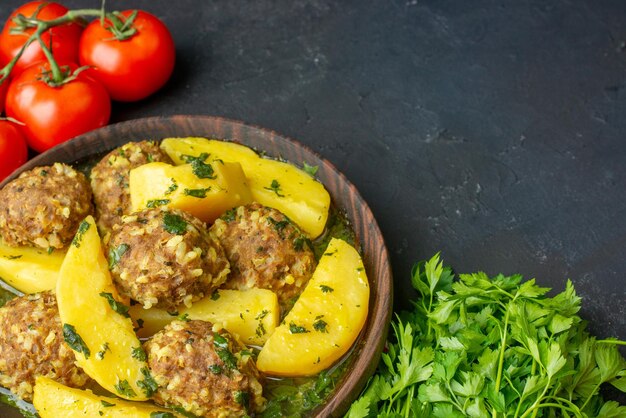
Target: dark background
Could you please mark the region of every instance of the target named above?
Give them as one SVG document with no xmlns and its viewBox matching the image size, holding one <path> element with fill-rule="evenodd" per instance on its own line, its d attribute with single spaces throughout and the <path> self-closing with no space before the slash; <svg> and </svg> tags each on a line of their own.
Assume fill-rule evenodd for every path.
<svg viewBox="0 0 626 418">
<path fill-rule="evenodd" d="M 336 165 L 358 187 L 376 215 L 390 251 L 396 286 L 396 307 L 408 307 L 411 264 L 439 252 L 458 272 L 519 273 L 560 291 L 569 277 L 584 300 L 583 315 L 599 336 L 626 337 L 626 0 L 588 0 L 485 0 L 273 1 L 108 0 L 109 9 L 141 8 L 157 14 L 170 28 L 177 46 L 177 65 L 170 83 L 155 96 L 135 104 L 115 104 L 112 122 L 154 115 L 200 114 L 224 116 L 269 128 L 301 141 Z M 1 0 L 0 18 L 4 19 L 23 1 Z M 99 1 L 63 1 L 69 7 L 99 7 Z"/>
</svg>

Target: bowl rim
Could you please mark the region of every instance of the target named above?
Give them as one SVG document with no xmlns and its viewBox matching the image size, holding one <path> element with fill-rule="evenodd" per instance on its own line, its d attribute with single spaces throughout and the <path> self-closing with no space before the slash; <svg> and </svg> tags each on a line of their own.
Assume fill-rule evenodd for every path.
<svg viewBox="0 0 626 418">
<path fill-rule="evenodd" d="M 315 176 L 328 189 L 327 184 L 319 177 L 324 177 L 328 181 L 334 175 L 339 183 L 346 187 L 353 200 L 361 205 L 358 210 L 367 221 L 376 238 L 377 254 L 363 254 L 370 277 L 372 266 L 378 266 L 382 274 L 369 279 L 371 290 L 376 283 L 375 293 L 370 292 L 370 303 L 367 320 L 361 334 L 350 351 L 357 350 L 357 354 L 349 368 L 325 402 L 310 412 L 311 416 L 321 417 L 334 416 L 343 416 L 352 403 L 363 389 L 376 368 L 382 352 L 388 331 L 392 312 L 393 290 L 393 280 L 388 251 L 380 228 L 370 208 L 358 190 L 334 164 L 307 146 L 298 141 L 269 129 L 237 120 L 217 116 L 201 115 L 172 115 L 138 118 L 116 123 L 88 132 L 56 146 L 36 156 L 13 172 L 0 183 L 0 189 L 23 172 L 38 166 L 49 164 L 52 156 L 66 157 L 61 162 L 74 163 L 88 157 L 100 154 L 129 141 L 123 141 L 113 147 L 106 147 L 86 150 L 82 145 L 91 142 L 102 142 L 101 137 L 129 129 L 128 135 L 132 135 L 134 126 L 139 124 L 146 125 L 175 124 L 190 120 L 200 123 L 212 123 L 229 127 L 234 133 L 243 130 L 257 134 L 262 141 L 269 137 L 271 142 L 277 140 L 280 145 L 291 147 L 317 159 L 323 163 L 324 171 Z M 219 138 L 250 146 L 238 138 Z M 364 252 L 363 237 L 355 230 L 359 244 Z M 72 160 L 67 160 L 73 153 L 85 154 Z M 167 135 L 154 140 L 160 140 L 172 136 Z M 376 340 L 364 343 L 376 335 Z M 270 151 L 268 155 L 281 158 Z M 134 141 L 146 139 L 138 136 Z M 209 139 L 215 135 L 204 135 Z M 335 202 L 335 196 L 331 195 L 331 199 Z"/>
</svg>

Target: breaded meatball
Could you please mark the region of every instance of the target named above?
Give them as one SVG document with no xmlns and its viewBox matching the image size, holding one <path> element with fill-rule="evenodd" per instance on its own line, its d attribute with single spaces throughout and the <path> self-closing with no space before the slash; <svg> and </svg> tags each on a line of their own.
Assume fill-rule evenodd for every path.
<svg viewBox="0 0 626 418">
<path fill-rule="evenodd" d="M 51 291 L 13 299 L 0 309 L 0 385 L 4 386 L 24 400 L 31 401 L 36 376 L 45 376 L 70 387 L 83 387 L 90 379 L 82 370 L 75 365 L 75 357 L 71 348 L 65 343 L 55 296 Z"/>
<path fill-rule="evenodd" d="M 112 276 L 122 293 L 143 304 L 145 308 L 155 306 L 172 310 L 182 303 L 188 304 L 210 293 L 224 282 L 230 270 L 228 261 L 220 244 L 205 227 L 204 222 L 185 212 L 160 208 L 146 210 L 122 217 L 122 223 L 114 226 L 106 245 Z"/>
<path fill-rule="evenodd" d="M 265 403 L 257 369 L 250 353 L 225 330 L 216 328 L 209 322 L 195 320 L 186 322 L 178 320 L 171 323 L 144 344 L 150 370 L 158 386 L 154 399 L 158 404 L 179 406 L 196 416 L 209 417 L 238 417 L 247 416 L 254 412 L 261 412 Z"/>
<path fill-rule="evenodd" d="M 253 203 L 227 212 L 215 222 L 211 229 L 222 245 L 231 266 L 231 274 L 223 288 L 246 290 L 255 287 L 269 289 L 277 293 L 281 307 L 285 310 L 290 309 L 294 300 L 303 290 L 311 277 L 316 266 L 315 257 L 307 239 L 293 223 L 278 210 Z"/>
<path fill-rule="evenodd" d="M 152 162 L 164 162 L 172 164 L 170 157 L 160 149 L 157 143 L 150 141 L 128 143 L 110 152 L 97 164 L 93 168 L 90 175 L 96 210 L 97 225 L 103 234 L 111 230 L 112 226 L 120 221 L 121 216 L 131 212 L 131 204 L 129 190 L 129 174 L 131 169 Z"/>
<path fill-rule="evenodd" d="M 56 248 L 63 248 L 71 242 L 81 221 L 88 215 L 93 213 L 91 188 L 85 176 L 68 165 L 56 163 L 52 166 L 39 167 L 23 173 L 16 179 L 6 185 L 0 192 L 0 233 L 8 245 L 16 246 L 23 245 L 32 245 L 47 249 L 51 247 Z"/>
</svg>

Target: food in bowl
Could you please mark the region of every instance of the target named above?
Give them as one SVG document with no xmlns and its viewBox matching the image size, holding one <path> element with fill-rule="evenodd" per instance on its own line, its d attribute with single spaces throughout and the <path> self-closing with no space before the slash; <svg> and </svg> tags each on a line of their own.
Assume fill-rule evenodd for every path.
<svg viewBox="0 0 626 418">
<path fill-rule="evenodd" d="M 182 378 L 156 372 L 150 361 L 150 350 L 142 351 L 137 334 L 150 336 L 144 347 L 152 347 L 149 341 L 159 341 L 156 352 L 169 351 L 169 343 L 182 344 L 177 339 L 162 341 L 164 333 L 176 334 L 191 325 L 205 343 L 212 343 L 218 358 L 214 364 L 227 374 L 242 370 L 236 366 L 231 371 L 232 357 L 267 358 L 263 370 L 267 388 L 276 376 L 307 377 L 332 367 L 349 351 L 364 324 L 368 313 L 369 285 L 358 252 L 351 245 L 322 234 L 330 211 L 330 198 L 324 187 L 308 174 L 289 163 L 263 158 L 248 148 L 236 144 L 198 138 L 164 140 L 161 146 L 176 165 L 151 160 L 127 171 L 129 182 L 119 185 L 132 204 L 120 214 L 118 221 L 97 231 L 96 221 L 88 217 L 78 225 L 62 265 L 56 289 L 66 341 L 70 341 L 80 367 L 104 389 L 129 400 L 149 399 L 190 412 L 212 416 L 212 406 L 188 400 L 184 390 L 168 394 L 164 389 Z M 61 413 L 53 404 L 54 398 L 81 399 L 80 405 L 102 404 L 102 397 L 51 383 L 43 377 L 34 385 L 35 403 L 43 417 Z M 232 322 L 232 302 L 216 311 L 222 292 L 233 300 L 254 300 L 243 295 L 261 290 L 274 295 L 265 307 L 257 302 L 239 307 L 239 321 L 253 324 L 258 340 L 254 341 Z M 261 411 L 254 383 L 245 389 L 230 390 L 220 400 L 228 400 L 227 416 Z M 210 229 L 206 229 L 195 213 L 207 206 L 224 208 Z M 168 175 L 181 166 L 188 174 L 157 181 L 155 188 L 146 187 L 155 167 Z M 155 319 L 165 311 L 172 318 L 164 331 L 141 333 L 142 325 L 159 326 Z M 291 369 L 286 372 L 275 367 L 276 359 L 289 357 Z M 151 288 L 145 284 L 164 282 L 169 273 L 176 285 Z M 237 345 L 223 345 L 222 332 L 232 334 Z M 195 337 L 182 341 L 185 350 L 194 351 Z M 105 211 L 96 201 L 96 214 L 101 220 Z M 240 273 L 240 280 L 228 284 L 233 271 Z M 250 408 L 233 409 L 232 401 Z M 199 263 L 204 255 L 210 255 L 208 264 Z M 210 379 L 204 379 L 207 391 L 211 389 Z M 162 270 L 165 274 L 156 279 L 152 275 Z M 248 348 L 239 348 L 242 341 L 252 345 Z M 92 284 L 84 279 L 91 276 L 97 277 Z M 229 181 L 219 184 L 222 174 Z M 322 249 L 330 241 L 330 252 Z M 268 273 L 254 275 L 254 269 Z M 314 249 L 321 260 L 318 267 Z"/>
</svg>

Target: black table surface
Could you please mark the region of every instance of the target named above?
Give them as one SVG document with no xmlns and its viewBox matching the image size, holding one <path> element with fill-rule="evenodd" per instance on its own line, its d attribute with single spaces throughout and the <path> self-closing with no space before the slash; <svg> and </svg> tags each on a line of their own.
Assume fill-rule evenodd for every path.
<svg viewBox="0 0 626 418">
<path fill-rule="evenodd" d="M 157 115 L 198 114 L 222 116 L 269 128 L 302 142 L 335 164 L 357 186 L 375 213 L 390 251 L 395 281 L 395 303 L 398 308 L 407 307 L 411 292 L 410 273 L 413 263 L 438 253 L 459 272 L 518 273 L 560 291 L 569 277 L 584 300 L 582 314 L 597 335 L 626 338 L 626 2 L 621 0 L 379 0 L 375 1 L 291 0 L 222 1 L 162 0 L 106 1 L 109 9 L 142 8 L 158 16 L 171 28 L 178 54 L 174 75 L 164 89 L 142 102 L 114 105 L 112 122 Z M 23 1 L 1 0 L 1 20 Z M 63 1 L 69 7 L 99 7 L 99 1 Z"/>
</svg>

